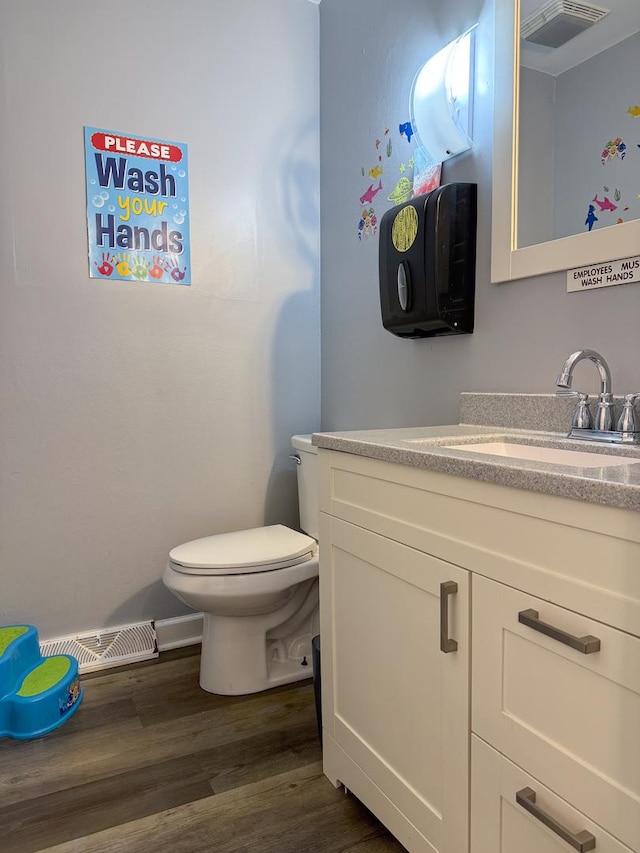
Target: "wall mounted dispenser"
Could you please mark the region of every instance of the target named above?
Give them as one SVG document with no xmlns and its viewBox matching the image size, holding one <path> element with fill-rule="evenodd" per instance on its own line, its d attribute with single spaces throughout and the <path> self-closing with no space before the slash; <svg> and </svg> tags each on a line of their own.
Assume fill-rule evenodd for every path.
<svg viewBox="0 0 640 853">
<path fill-rule="evenodd" d="M 416 338 L 469 333 L 473 331 L 474 317 L 477 207 L 477 185 L 470 183 L 450 183 L 388 210 L 383 216 L 380 225 L 379 262 L 380 294 L 383 327 L 399 337 Z"/>
<path fill-rule="evenodd" d="M 414 80 L 410 96 L 410 118 L 418 143 L 426 151 L 432 163 L 440 163 L 469 149 L 471 144 L 474 79 L 474 56 L 475 26 L 429 59 L 419 71 Z"/>
</svg>

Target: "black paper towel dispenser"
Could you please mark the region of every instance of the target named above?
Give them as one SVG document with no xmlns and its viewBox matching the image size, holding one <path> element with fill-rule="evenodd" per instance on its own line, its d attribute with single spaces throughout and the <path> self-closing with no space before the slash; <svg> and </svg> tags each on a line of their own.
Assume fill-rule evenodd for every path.
<svg viewBox="0 0 640 853">
<path fill-rule="evenodd" d="M 474 325 L 477 206 L 477 185 L 470 183 L 450 183 L 389 210 L 383 215 L 380 226 L 379 261 L 380 295 L 383 326 L 398 337 L 414 338 L 471 333 Z"/>
</svg>

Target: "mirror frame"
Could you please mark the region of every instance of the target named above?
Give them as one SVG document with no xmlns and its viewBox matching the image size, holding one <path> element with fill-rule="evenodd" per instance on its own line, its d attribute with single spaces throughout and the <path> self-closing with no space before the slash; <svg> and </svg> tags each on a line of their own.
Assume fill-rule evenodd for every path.
<svg viewBox="0 0 640 853">
<path fill-rule="evenodd" d="M 520 0 L 495 0 L 494 89 L 494 111 L 491 279 L 495 283 L 542 275 L 634 256 L 640 254 L 640 220 L 635 220 L 526 247 L 517 248 L 518 148 L 518 111 L 520 32 Z"/>
</svg>

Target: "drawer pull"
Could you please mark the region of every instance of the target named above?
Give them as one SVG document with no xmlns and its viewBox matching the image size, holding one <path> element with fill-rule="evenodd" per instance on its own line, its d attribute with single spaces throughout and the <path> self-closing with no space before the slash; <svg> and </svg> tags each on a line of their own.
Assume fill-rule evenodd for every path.
<svg viewBox="0 0 640 853">
<path fill-rule="evenodd" d="M 517 803 L 560 837 L 576 850 L 584 853 L 596 849 L 596 838 L 586 830 L 573 834 L 555 819 L 540 808 L 536 803 L 536 792 L 528 786 L 515 793 Z"/>
<path fill-rule="evenodd" d="M 601 643 L 599 639 L 591 635 L 587 635 L 583 637 L 576 637 L 540 620 L 538 611 L 531 609 L 526 609 L 518 613 L 518 621 L 523 624 L 558 641 L 575 649 L 584 654 L 591 654 L 600 651 Z"/>
<path fill-rule="evenodd" d="M 451 581 L 440 583 L 440 648 L 442 652 L 448 653 L 457 651 L 458 645 L 457 641 L 449 637 L 449 613 L 448 602 L 449 596 L 456 594 L 458 590 L 457 582 Z"/>
</svg>

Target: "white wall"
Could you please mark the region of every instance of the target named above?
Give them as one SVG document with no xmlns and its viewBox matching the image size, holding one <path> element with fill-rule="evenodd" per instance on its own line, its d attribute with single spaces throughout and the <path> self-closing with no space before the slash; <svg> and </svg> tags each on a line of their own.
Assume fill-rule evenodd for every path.
<svg viewBox="0 0 640 853">
<path fill-rule="evenodd" d="M 0 7 L 0 43 L 4 60 L 0 134 L 0 624 L 23 620 L 37 625 L 43 638 L 186 612 L 159 581 L 170 547 L 201 535 L 276 522 L 297 523 L 295 473 L 288 459 L 290 434 L 314 430 L 319 424 L 318 142 L 318 7 L 304 0 L 215 0 L 156 1 L 10 0 Z M 88 279 L 83 147 L 84 124 L 188 143 L 193 285 L 189 287 Z"/>
</svg>

